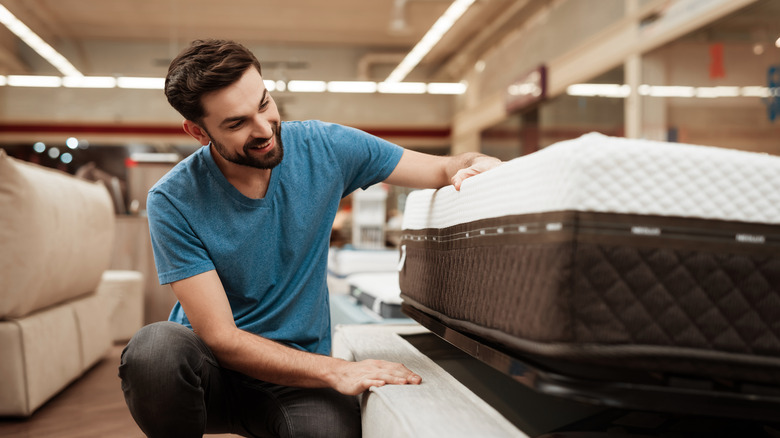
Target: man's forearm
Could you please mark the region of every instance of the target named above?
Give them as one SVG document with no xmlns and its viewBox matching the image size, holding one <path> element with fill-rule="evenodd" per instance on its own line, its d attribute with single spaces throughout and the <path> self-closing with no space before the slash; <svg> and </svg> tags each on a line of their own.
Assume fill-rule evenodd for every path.
<svg viewBox="0 0 780 438">
<path fill-rule="evenodd" d="M 286 386 L 317 388 L 330 387 L 344 394 L 357 395 L 372 386 L 382 386 L 386 384 L 417 384 L 421 382 L 421 378 L 401 364 L 377 360 L 353 362 L 298 350 L 241 330 L 236 329 L 230 341 L 217 344 L 211 347 L 221 366 L 237 371 L 260 380 Z"/>
<path fill-rule="evenodd" d="M 338 359 L 298 350 L 239 329 L 235 329 L 229 337 L 216 342 L 212 341 L 210 347 L 221 366 L 237 371 L 260 380 L 287 386 L 308 387 L 327 387 L 332 386 L 328 371 L 333 367 Z"/>
</svg>

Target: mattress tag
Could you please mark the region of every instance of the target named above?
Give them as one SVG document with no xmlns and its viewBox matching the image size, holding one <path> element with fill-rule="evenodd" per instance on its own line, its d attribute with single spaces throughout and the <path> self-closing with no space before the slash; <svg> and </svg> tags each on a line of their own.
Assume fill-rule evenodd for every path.
<svg viewBox="0 0 780 438">
<path fill-rule="evenodd" d="M 400 249 L 401 255 L 400 254 L 400 259 L 398 264 L 397 269 L 400 272 L 403 268 L 405 263 L 406 255 L 406 245 L 402 245 Z"/>
<path fill-rule="evenodd" d="M 740 234 L 736 234 L 735 240 L 742 243 L 765 244 L 766 240 L 765 236 L 761 235 Z"/>
</svg>

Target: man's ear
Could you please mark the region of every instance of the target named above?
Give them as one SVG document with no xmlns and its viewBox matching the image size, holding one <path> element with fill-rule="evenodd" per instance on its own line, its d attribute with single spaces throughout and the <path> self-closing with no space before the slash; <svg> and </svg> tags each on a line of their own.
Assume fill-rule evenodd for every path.
<svg viewBox="0 0 780 438">
<path fill-rule="evenodd" d="M 193 121 L 187 120 L 185 119 L 182 123 L 183 128 L 186 133 L 191 136 L 199 142 L 202 146 L 208 145 L 211 140 L 206 131 Z"/>
</svg>

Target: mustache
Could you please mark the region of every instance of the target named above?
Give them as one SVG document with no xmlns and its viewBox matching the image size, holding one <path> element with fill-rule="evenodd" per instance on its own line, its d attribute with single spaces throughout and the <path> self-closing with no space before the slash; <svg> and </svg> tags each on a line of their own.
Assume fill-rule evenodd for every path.
<svg viewBox="0 0 780 438">
<path fill-rule="evenodd" d="M 248 141 L 245 145 L 246 148 L 251 148 L 260 146 L 267 142 L 271 137 L 267 138 L 254 138 Z"/>
<path fill-rule="evenodd" d="M 252 148 L 260 146 L 276 136 L 278 131 L 278 125 L 274 124 L 274 125 L 271 137 L 265 138 L 254 138 L 249 140 L 245 143 L 244 148 Z"/>
</svg>

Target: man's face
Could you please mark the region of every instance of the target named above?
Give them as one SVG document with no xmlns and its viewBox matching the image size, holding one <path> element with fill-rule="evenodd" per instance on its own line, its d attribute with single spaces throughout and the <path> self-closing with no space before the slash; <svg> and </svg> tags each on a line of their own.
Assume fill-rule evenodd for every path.
<svg viewBox="0 0 780 438">
<path fill-rule="evenodd" d="M 281 139 L 281 122 L 277 107 L 266 89 L 259 73 L 254 67 L 249 67 L 237 82 L 225 88 L 208 94 L 201 98 L 206 114 L 201 122 L 213 145 L 219 154 L 225 159 L 236 164 L 263 169 L 271 169 L 280 163 L 283 157 L 283 147 Z"/>
</svg>

